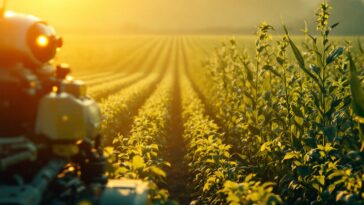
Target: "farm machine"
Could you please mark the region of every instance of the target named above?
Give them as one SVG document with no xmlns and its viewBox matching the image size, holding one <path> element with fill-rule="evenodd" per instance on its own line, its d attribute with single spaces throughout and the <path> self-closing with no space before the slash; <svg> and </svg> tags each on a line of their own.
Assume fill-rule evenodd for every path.
<svg viewBox="0 0 364 205">
<path fill-rule="evenodd" d="M 56 34 L 55 30 L 44 21 L 33 16 L 6 11 L 4 5 L 0 11 L 0 205 L 9 204 L 13 205 L 68 204 L 86 205 L 125 204 L 131 205 L 148 204 L 148 185 L 140 181 L 124 179 L 116 180 L 108 179 L 105 173 L 106 160 L 104 156 L 99 129 L 101 121 L 101 116 L 99 108 L 96 102 L 87 96 L 85 82 L 71 79 L 68 75 L 71 71 L 65 63 L 54 67 L 51 62 L 63 43 L 62 39 Z"/>
</svg>

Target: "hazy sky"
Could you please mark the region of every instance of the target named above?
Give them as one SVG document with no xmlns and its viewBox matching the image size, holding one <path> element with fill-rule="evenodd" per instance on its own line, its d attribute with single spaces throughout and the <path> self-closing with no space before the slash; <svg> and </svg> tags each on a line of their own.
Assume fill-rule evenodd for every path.
<svg viewBox="0 0 364 205">
<path fill-rule="evenodd" d="M 202 30 L 208 28 L 221 28 L 248 29 L 252 28 L 264 20 L 270 23 L 279 25 L 282 19 L 290 25 L 299 24 L 298 28 L 303 25 L 303 20 L 312 17 L 315 9 L 320 0 L 8 0 L 8 5 L 9 9 L 22 12 L 32 13 L 46 19 L 58 29 L 65 32 L 85 30 L 96 30 L 100 31 L 111 32 L 140 28 L 147 28 L 153 30 Z M 363 31 L 364 11 L 364 0 L 333 0 L 336 16 L 350 27 L 342 31 L 357 33 Z"/>
</svg>

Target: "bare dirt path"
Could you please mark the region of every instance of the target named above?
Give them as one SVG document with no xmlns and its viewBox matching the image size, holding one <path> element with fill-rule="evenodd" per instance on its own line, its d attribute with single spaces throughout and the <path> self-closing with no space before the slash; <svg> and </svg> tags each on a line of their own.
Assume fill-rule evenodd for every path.
<svg viewBox="0 0 364 205">
<path fill-rule="evenodd" d="M 181 63 L 181 39 L 177 39 L 179 40 L 176 54 L 177 56 L 175 63 L 175 76 L 173 98 L 171 109 L 171 114 L 170 129 L 166 146 L 165 155 L 166 161 L 170 162 L 172 166 L 166 170 L 167 174 L 167 182 L 166 186 L 170 194 L 171 199 L 178 201 L 182 205 L 188 205 L 190 201 L 190 192 L 188 186 L 188 168 L 185 158 L 187 152 L 185 142 L 183 138 L 183 131 L 181 103 L 180 82 L 179 72 L 183 65 Z"/>
</svg>

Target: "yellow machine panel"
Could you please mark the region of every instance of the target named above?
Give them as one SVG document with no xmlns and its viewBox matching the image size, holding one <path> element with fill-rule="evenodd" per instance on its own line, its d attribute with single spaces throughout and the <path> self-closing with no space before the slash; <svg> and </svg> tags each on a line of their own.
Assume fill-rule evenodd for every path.
<svg viewBox="0 0 364 205">
<path fill-rule="evenodd" d="M 40 101 L 36 125 L 36 133 L 45 136 L 54 141 L 59 141 L 74 142 L 88 138 L 93 138 L 97 135 L 101 120 L 100 110 L 95 101 L 87 98 L 78 98 L 73 95 L 64 92 L 58 93 L 53 92 L 47 95 Z"/>
</svg>

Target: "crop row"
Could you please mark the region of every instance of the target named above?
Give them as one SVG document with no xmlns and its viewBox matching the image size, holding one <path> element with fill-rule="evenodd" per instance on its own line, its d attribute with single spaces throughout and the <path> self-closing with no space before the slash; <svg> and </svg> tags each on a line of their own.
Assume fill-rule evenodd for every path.
<svg viewBox="0 0 364 205">
<path fill-rule="evenodd" d="M 120 75 L 121 78 L 117 80 L 112 81 L 108 81 L 96 86 L 90 88 L 89 92 L 91 97 L 92 97 L 97 100 L 100 100 L 105 97 L 112 93 L 137 81 L 146 75 L 145 70 L 148 69 L 154 69 L 158 72 L 162 69 L 157 66 L 160 66 L 159 62 L 155 62 L 161 59 L 160 53 L 163 48 L 165 50 L 161 53 L 163 54 L 166 52 L 166 48 L 165 44 L 163 44 L 159 47 L 161 48 L 155 48 L 158 50 L 146 60 L 142 60 L 142 55 L 140 58 L 136 59 L 135 63 L 139 63 L 136 61 L 141 61 L 141 63 L 139 62 L 141 68 L 141 72 L 139 72 L 126 76 Z"/>
<path fill-rule="evenodd" d="M 132 121 L 132 110 L 138 109 L 137 105 L 140 105 L 145 97 L 146 93 L 152 92 L 154 82 L 158 79 L 158 76 L 151 74 L 150 76 L 130 87 L 124 89 L 117 93 L 112 95 L 100 103 L 100 107 L 103 115 L 103 120 L 101 128 L 101 132 L 103 135 L 107 144 L 110 144 L 115 136 L 117 136 L 122 129 L 127 123 Z"/>
<path fill-rule="evenodd" d="M 122 68 L 126 66 L 124 65 L 128 65 L 134 60 L 139 59 L 142 52 L 145 52 L 145 50 L 149 50 L 154 46 L 156 46 L 156 43 L 161 41 L 159 40 L 152 41 L 152 39 L 150 39 L 150 43 L 143 42 L 142 44 L 138 45 L 137 43 L 138 47 L 131 46 L 126 49 L 128 52 L 125 53 L 121 52 L 121 53 L 116 51 L 112 54 L 115 58 L 114 61 L 107 64 L 101 65 L 95 65 L 100 67 L 96 72 L 88 72 L 87 74 L 81 75 L 77 75 L 77 72 L 75 77 L 84 81 L 88 83 L 88 84 L 92 84 L 94 80 L 95 81 L 99 81 L 101 79 L 107 78 L 111 76 L 115 72 L 115 68 Z M 106 54 L 101 51 L 100 50 L 97 56 L 103 56 Z M 122 56 L 122 58 L 119 57 Z M 128 68 L 125 69 L 128 70 Z"/>
<path fill-rule="evenodd" d="M 143 73 L 137 73 L 127 77 L 123 77 L 117 80 L 113 81 L 106 82 L 97 86 L 91 87 L 89 89 L 89 95 L 94 99 L 98 101 L 99 101 L 104 98 L 123 87 L 127 86 L 141 78 L 146 74 Z"/>
<path fill-rule="evenodd" d="M 100 105 L 103 116 L 103 120 L 101 128 L 101 132 L 105 139 L 107 143 L 105 144 L 110 144 L 113 140 L 120 132 L 124 134 L 128 132 L 128 126 L 132 120 L 133 115 L 134 115 L 138 108 L 142 105 L 149 95 L 155 88 L 155 84 L 162 78 L 164 69 L 170 62 L 167 51 L 165 48 L 159 57 L 156 56 L 157 59 L 155 64 L 148 66 L 152 66 L 155 73 L 151 73 L 147 76 L 132 85 L 122 89 L 104 99 L 101 100 Z M 121 79 L 116 82 L 111 83 L 110 87 L 114 83 L 119 85 L 123 83 L 127 83 L 135 80 L 132 74 L 129 78 Z M 91 91 L 91 95 L 95 96 L 100 95 L 95 91 Z M 107 87 L 102 89 L 102 86 L 100 86 L 100 92 L 106 92 L 103 90 L 108 90 Z M 142 74 L 136 77 L 142 77 Z M 171 47 L 171 43 L 170 45 L 167 47 Z"/>
<path fill-rule="evenodd" d="M 102 68 L 110 68 L 127 60 L 131 56 L 144 50 L 148 46 L 159 40 L 158 39 L 144 38 L 141 37 L 137 38 L 133 38 L 117 36 L 113 37 L 104 37 L 90 36 L 88 37 L 75 35 L 66 39 L 68 47 L 63 49 L 60 53 L 61 59 L 73 66 L 73 72 L 74 76 L 84 78 L 93 74 L 102 72 Z M 128 57 L 126 58 L 120 58 L 120 56 Z"/>
<path fill-rule="evenodd" d="M 141 179 L 150 182 L 151 191 L 150 195 L 154 201 L 162 204 L 165 203 L 168 198 L 168 191 L 158 188 L 158 185 L 163 184 L 166 178 L 166 174 L 163 169 L 171 165 L 163 159 L 161 155 L 161 151 L 166 140 L 168 122 L 170 119 L 170 110 L 172 91 L 172 82 L 173 76 L 169 74 L 166 76 L 152 95 L 146 102 L 143 107 L 139 110 L 139 114 L 135 117 L 130 134 L 126 136 L 120 136 L 114 140 L 114 147 L 118 162 L 117 164 L 116 177 L 125 177 L 133 179 Z"/>
<path fill-rule="evenodd" d="M 238 163 L 231 158 L 230 151 L 230 145 L 222 143 L 222 135 L 219 131 L 219 127 L 205 114 L 205 109 L 201 101 L 196 94 L 187 78 L 182 78 L 182 107 L 183 111 L 182 116 L 183 120 L 184 132 L 183 136 L 188 143 L 187 147 L 188 151 L 186 158 L 189 164 L 189 167 L 192 178 L 192 187 L 195 187 L 194 192 L 196 199 L 195 203 L 200 204 L 277 204 L 281 201 L 279 197 L 271 193 L 271 183 L 262 184 L 253 180 L 254 175 L 245 175 L 239 169 Z"/>
<path fill-rule="evenodd" d="M 150 188 L 150 196 L 154 202 L 164 204 L 168 198 L 168 191 L 158 188 L 165 182 L 166 174 L 163 170 L 166 166 L 170 166 L 169 163 L 162 159 L 161 153 L 162 149 L 168 129 L 167 128 L 170 117 L 170 110 L 172 94 L 172 85 L 171 64 L 175 56 L 169 52 L 174 47 L 171 43 L 168 49 L 164 49 L 164 53 L 160 53 L 160 61 L 154 65 L 157 68 L 155 72 L 159 73 L 164 76 L 154 92 L 151 90 L 144 92 L 144 97 L 148 97 L 147 93 L 152 93 L 145 103 L 138 111 L 138 115 L 135 116 L 129 133 L 128 128 L 120 129 L 125 131 L 118 134 L 115 132 L 109 134 L 114 137 L 113 144 L 112 160 L 114 169 L 113 174 L 116 178 L 121 178 L 125 177 L 133 179 L 141 179 L 149 182 Z M 118 118 L 128 111 L 127 109 L 113 116 L 113 124 L 104 124 L 105 128 L 113 128 L 130 120 L 133 114 L 129 112 L 128 119 L 124 120 Z M 122 94 L 114 99 L 125 97 Z M 110 112 L 114 112 L 114 108 L 110 108 Z M 149 86 L 150 89 L 155 86 Z M 136 93 L 139 90 L 135 89 Z"/>
<path fill-rule="evenodd" d="M 169 195 L 167 190 L 158 188 L 165 183 L 166 175 L 163 169 L 171 165 L 162 159 L 161 152 L 165 143 L 167 132 L 168 121 L 170 121 L 170 110 L 172 94 L 172 85 L 174 77 L 172 74 L 172 64 L 175 59 L 176 49 L 172 49 L 175 45 L 174 43 L 169 45 L 169 49 L 165 49 L 160 58 L 165 60 L 160 62 L 155 65 L 159 73 L 162 73 L 163 79 L 152 94 L 138 111 L 138 115 L 134 117 L 134 120 L 130 132 L 123 135 L 119 134 L 114 141 L 114 155 L 113 159 L 116 170 L 114 172 L 117 177 L 125 177 L 135 179 L 141 179 L 149 182 L 150 186 L 150 196 L 155 203 L 160 204 L 164 204 L 168 199 Z"/>
<path fill-rule="evenodd" d="M 100 68 L 95 71 L 90 70 L 87 74 L 80 75 L 80 74 L 75 73 L 75 77 L 76 77 L 87 82 L 88 82 L 102 78 L 110 76 L 114 71 L 115 73 L 115 67 L 122 67 L 119 65 L 123 64 L 125 65 L 129 61 L 133 59 L 140 53 L 148 47 L 145 46 L 151 46 L 155 44 L 156 43 L 147 43 L 149 44 L 143 43 L 146 45 L 139 47 L 141 48 L 135 49 L 133 47 L 126 49 L 130 52 L 125 53 L 121 52 L 117 52 L 117 50 L 112 54 L 114 59 L 114 60 L 107 63 L 101 63 L 102 61 L 99 63 L 92 66 L 100 66 L 98 67 Z M 103 56 L 105 55 L 104 51 L 100 50 L 97 56 L 98 57 Z M 84 62 L 85 65 L 90 62 Z M 120 56 L 124 56 L 121 59 Z M 95 58 L 96 56 L 92 57 Z M 130 51 L 128 50 L 131 49 Z"/>
<path fill-rule="evenodd" d="M 114 65 L 107 67 L 107 70 L 112 71 L 109 76 L 100 77 L 92 79 L 88 79 L 87 83 L 89 86 L 93 86 L 106 82 L 111 82 L 136 72 L 145 72 L 145 69 L 141 66 L 143 66 L 146 60 L 145 57 L 149 53 L 156 53 L 155 49 L 156 50 L 161 49 L 165 41 L 156 41 L 156 42 L 149 44 L 148 42 L 147 47 L 143 46 L 137 50 L 138 51 L 131 54 L 133 55 L 126 55 L 122 57 L 125 59 L 114 62 Z M 153 57 L 153 55 L 149 55 L 149 57 Z"/>
</svg>

